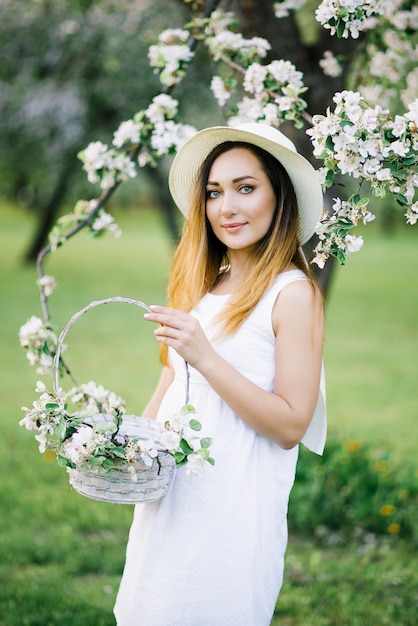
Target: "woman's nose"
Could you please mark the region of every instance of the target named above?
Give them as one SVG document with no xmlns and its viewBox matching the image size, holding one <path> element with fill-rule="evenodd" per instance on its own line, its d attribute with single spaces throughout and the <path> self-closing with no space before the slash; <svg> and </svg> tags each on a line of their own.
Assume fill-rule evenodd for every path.
<svg viewBox="0 0 418 626">
<path fill-rule="evenodd" d="M 236 200 L 232 193 L 224 192 L 222 199 L 221 210 L 221 214 L 226 216 L 229 215 L 233 215 L 237 213 L 237 209 Z"/>
</svg>

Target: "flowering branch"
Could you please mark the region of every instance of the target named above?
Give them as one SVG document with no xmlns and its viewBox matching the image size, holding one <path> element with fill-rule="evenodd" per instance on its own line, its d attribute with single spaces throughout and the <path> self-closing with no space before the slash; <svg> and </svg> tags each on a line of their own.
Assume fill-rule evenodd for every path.
<svg viewBox="0 0 418 626">
<path fill-rule="evenodd" d="M 38 366 L 38 372 L 45 373 L 51 370 L 57 339 L 50 321 L 47 299 L 56 286 L 54 278 L 43 273 L 43 264 L 46 256 L 83 229 L 88 227 L 92 236 L 97 236 L 108 230 L 118 237 L 121 231 L 104 207 L 119 184 L 137 175 L 137 168 L 147 165 L 155 166 L 162 156 L 174 154 L 186 139 L 196 132 L 194 127 L 179 122 L 178 103 L 169 94 L 183 79 L 194 57 L 194 50 L 199 41 L 205 45 L 216 69 L 210 87 L 220 107 L 228 106 L 226 111 L 227 123 L 233 125 L 251 120 L 277 126 L 289 120 L 299 129 L 306 122 L 311 126 L 308 130 L 314 149 L 314 156 L 324 163 L 320 170 L 324 189 L 329 189 L 339 175 L 359 178 L 359 189 L 347 200 L 335 199 L 332 214 L 325 214 L 318 227 L 319 243 L 315 250 L 313 262 L 322 268 L 331 254 L 344 264 L 348 254 L 361 248 L 362 238 L 353 236 L 351 231 L 360 221 L 366 223 L 375 217 L 368 209 L 368 199 L 360 196 L 361 183 L 367 180 L 373 195 L 380 197 L 389 191 L 405 210 L 407 223 L 415 224 L 418 219 L 417 203 L 414 196 L 417 185 L 416 165 L 418 114 L 418 100 L 409 104 L 407 113 L 392 118 L 381 106 L 370 106 L 360 92 L 346 91 L 334 96 L 335 109 L 313 117 L 306 111 L 307 105 L 302 96 L 306 89 L 301 72 L 289 61 L 277 60 L 262 64 L 271 47 L 269 42 L 261 37 L 245 38 L 235 31 L 234 14 L 216 10 L 217 1 L 208 2 L 203 16 L 192 21 L 182 29 L 168 29 L 161 33 L 156 44 L 150 47 L 149 59 L 162 84 L 162 89 L 147 108 L 135 114 L 132 119 L 123 121 L 115 132 L 111 147 L 99 141 L 93 142 L 79 154 L 89 181 L 100 186 L 102 193 L 97 199 L 78 202 L 71 214 L 61 217 L 51 232 L 49 245 L 40 252 L 37 262 L 38 279 L 44 323 L 38 318 L 31 318 L 21 330 L 21 345 L 26 348 L 29 362 Z M 346 8 L 337 0 L 322 3 L 320 14 L 337 36 L 355 36 L 356 29 L 371 27 L 370 19 L 390 19 L 396 25 L 396 11 L 382 13 L 382 3 L 356 0 Z M 282 17 L 303 4 L 303 0 L 285 0 L 275 4 L 276 16 Z M 411 10 L 401 23 L 414 26 L 414 14 Z M 330 68 L 337 61 L 328 57 L 322 62 Z M 62 359 L 59 370 L 72 376 Z"/>
<path fill-rule="evenodd" d="M 306 132 L 311 136 L 314 149 L 314 155 L 325 163 L 320 171 L 324 188 L 330 188 L 337 174 L 347 175 L 370 183 L 371 193 L 377 197 L 384 197 L 388 191 L 393 195 L 397 203 L 404 208 L 407 223 L 414 224 L 418 221 L 418 203 L 415 199 L 415 191 L 418 186 L 417 159 L 418 131 L 418 99 L 409 106 L 409 111 L 402 116 L 396 115 L 394 121 L 380 106 L 370 107 L 358 92 L 345 91 L 334 95 L 333 101 L 337 104 L 333 111 L 328 110 L 326 116 L 318 115 L 313 118 L 313 127 Z M 314 262 L 322 268 L 330 254 L 336 256 L 344 265 L 347 253 L 359 250 L 362 244 L 362 238 L 354 238 L 349 232 L 360 220 L 366 223 L 374 219 L 374 215 L 366 210 L 368 200 L 356 193 L 346 203 L 336 198 L 332 216 L 325 215 L 318 229 L 320 243 L 316 248 Z"/>
</svg>

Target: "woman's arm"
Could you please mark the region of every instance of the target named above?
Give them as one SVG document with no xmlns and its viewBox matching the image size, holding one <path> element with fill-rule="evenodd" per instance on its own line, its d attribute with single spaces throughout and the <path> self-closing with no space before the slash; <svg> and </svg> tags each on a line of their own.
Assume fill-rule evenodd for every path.
<svg viewBox="0 0 418 626">
<path fill-rule="evenodd" d="M 156 386 L 155 390 L 148 403 L 142 412 L 142 416 L 151 419 L 156 419 L 161 402 L 166 392 L 174 377 L 174 373 L 171 367 L 164 366 L 161 373 L 159 381 Z"/>
<path fill-rule="evenodd" d="M 296 445 L 302 438 L 309 426 L 317 402 L 322 361 L 323 327 L 322 300 L 318 291 L 313 289 L 308 281 L 296 281 L 283 289 L 274 306 L 272 320 L 276 336 L 276 369 L 273 393 L 267 392 L 248 380 L 213 349 L 196 319 L 190 315 L 164 307 L 152 307 L 151 313 L 146 313 L 145 318 L 162 325 L 154 332 L 158 340 L 174 348 L 182 358 L 201 373 L 212 387 L 239 417 L 255 430 L 287 449 Z"/>
</svg>

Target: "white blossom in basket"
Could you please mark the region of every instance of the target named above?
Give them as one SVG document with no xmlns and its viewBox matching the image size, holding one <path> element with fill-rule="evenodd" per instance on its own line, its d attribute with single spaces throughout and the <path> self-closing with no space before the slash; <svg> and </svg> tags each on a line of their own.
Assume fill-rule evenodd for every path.
<svg viewBox="0 0 418 626">
<path fill-rule="evenodd" d="M 50 393 L 43 382 L 39 381 L 36 386 L 36 390 L 40 395 L 39 399 L 34 401 L 31 409 L 22 407 L 25 417 L 18 423 L 34 433 L 41 453 L 50 450 L 54 452 L 60 465 L 77 469 L 88 469 L 99 473 L 123 468 L 129 471 L 135 478 L 135 462 L 140 458 L 147 467 L 151 467 L 160 452 L 172 454 L 178 467 L 184 465 L 192 458 L 191 475 L 198 475 L 205 466 L 215 463 L 210 454 L 211 439 L 197 435 L 202 425 L 194 418 L 195 410 L 192 405 L 186 404 L 179 413 L 168 420 L 162 425 L 163 431 L 156 435 L 156 439 L 137 439 L 122 435 L 119 431 L 125 406 L 124 400 L 93 381 L 74 387 L 68 392 L 59 389 L 57 393 Z M 103 422 L 93 420 L 94 416 L 103 414 L 110 418 Z M 71 410 L 69 405 L 73 405 L 76 410 Z"/>
<path fill-rule="evenodd" d="M 148 439 L 140 443 L 139 450 L 140 455 L 145 464 L 149 467 L 151 467 L 153 463 L 153 459 L 158 456 L 158 450 L 156 446 L 156 442 L 152 439 Z"/>
<path fill-rule="evenodd" d="M 88 461 L 89 457 L 94 451 L 96 444 L 102 443 L 105 438 L 104 434 L 99 436 L 102 441 L 98 441 L 98 436 L 91 427 L 85 425 L 81 425 L 78 430 L 68 440 L 64 442 L 61 452 L 62 456 L 64 456 L 76 466 L 80 466 L 84 464 Z"/>
</svg>

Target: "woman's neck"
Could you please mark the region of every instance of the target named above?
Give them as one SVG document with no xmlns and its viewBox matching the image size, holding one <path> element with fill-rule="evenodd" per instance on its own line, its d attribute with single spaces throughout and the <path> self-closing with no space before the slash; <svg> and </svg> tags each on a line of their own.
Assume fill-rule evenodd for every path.
<svg viewBox="0 0 418 626">
<path fill-rule="evenodd" d="M 216 295 L 221 295 L 230 294 L 238 288 L 241 284 L 245 275 L 245 264 L 231 263 L 226 269 L 219 274 L 216 282 L 211 292 Z"/>
</svg>

